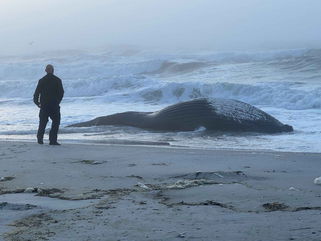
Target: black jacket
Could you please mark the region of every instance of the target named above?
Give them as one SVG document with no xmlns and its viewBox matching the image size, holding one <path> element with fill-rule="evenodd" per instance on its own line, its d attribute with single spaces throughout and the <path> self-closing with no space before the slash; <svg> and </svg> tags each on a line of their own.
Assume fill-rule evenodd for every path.
<svg viewBox="0 0 321 241">
<path fill-rule="evenodd" d="M 64 94 L 64 90 L 63 88 L 61 79 L 56 76 L 52 74 L 47 74 L 47 75 L 40 79 L 34 94 L 33 100 L 35 104 L 39 106 L 40 103 L 42 107 L 48 105 L 59 105 L 62 99 Z M 40 102 L 39 99 L 39 95 L 40 97 Z"/>
</svg>

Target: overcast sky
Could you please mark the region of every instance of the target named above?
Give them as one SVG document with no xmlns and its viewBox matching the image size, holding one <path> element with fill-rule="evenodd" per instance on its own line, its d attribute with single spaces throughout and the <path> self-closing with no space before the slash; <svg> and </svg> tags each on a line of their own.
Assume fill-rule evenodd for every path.
<svg viewBox="0 0 321 241">
<path fill-rule="evenodd" d="M 252 50 L 290 48 L 321 48 L 321 0 L 89 0 L 0 0 L 0 54 L 16 54 L 47 50 L 70 49 L 100 48 L 112 45 L 133 45 L 145 48 L 158 48 L 170 50 L 177 49 L 184 49 L 197 50 L 201 49 L 222 50 Z"/>
</svg>

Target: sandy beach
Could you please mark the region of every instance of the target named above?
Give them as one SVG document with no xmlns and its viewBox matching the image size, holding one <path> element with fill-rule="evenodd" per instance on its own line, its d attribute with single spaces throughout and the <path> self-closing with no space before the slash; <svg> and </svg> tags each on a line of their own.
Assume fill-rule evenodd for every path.
<svg viewBox="0 0 321 241">
<path fill-rule="evenodd" d="M 254 151 L 205 150 L 150 146 L 65 144 L 57 147 L 24 142 L 8 142 L 0 144 L 0 224 L 1 240 L 127 240 L 132 241 L 153 240 L 254 240 L 321 240 L 320 216 L 321 212 L 321 186 L 314 184 L 314 178 L 321 176 L 321 154 Z"/>
</svg>

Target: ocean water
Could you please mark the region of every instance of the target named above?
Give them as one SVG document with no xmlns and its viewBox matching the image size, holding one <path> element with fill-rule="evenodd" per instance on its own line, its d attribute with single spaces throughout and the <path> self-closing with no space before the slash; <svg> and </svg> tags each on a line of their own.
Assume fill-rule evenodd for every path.
<svg viewBox="0 0 321 241">
<path fill-rule="evenodd" d="M 157 143 L 161 144 L 168 143 L 174 146 L 185 146 L 211 149 L 215 148 L 250 149 L 309 152 L 321 152 L 321 49 L 301 49 L 260 52 L 232 52 L 164 53 L 148 51 L 119 50 L 96 52 L 71 51 L 23 56 L 0 56 L 0 140 L 18 139 L 23 140 L 34 140 L 38 122 L 38 108 L 32 103 L 32 96 L 38 80 L 44 75 L 44 66 L 49 63 L 55 65 L 55 74 L 62 79 L 65 90 L 65 96 L 61 106 L 62 120 L 59 138 L 61 142 L 78 142 L 140 144 Z M 293 126 L 295 131 L 291 133 L 272 134 L 248 133 L 224 133 L 209 131 L 203 128 L 190 132 L 156 132 L 129 127 L 110 126 L 83 128 L 66 128 L 67 125 L 91 119 L 95 117 L 126 111 L 155 111 L 172 104 L 201 97 L 236 99 L 253 105 L 274 116 L 282 122 Z"/>
</svg>

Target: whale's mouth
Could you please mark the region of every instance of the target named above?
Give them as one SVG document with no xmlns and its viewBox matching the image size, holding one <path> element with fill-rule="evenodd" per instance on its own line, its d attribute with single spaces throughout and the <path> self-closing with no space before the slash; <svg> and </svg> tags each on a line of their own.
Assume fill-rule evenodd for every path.
<svg viewBox="0 0 321 241">
<path fill-rule="evenodd" d="M 286 124 L 282 126 L 284 127 L 281 129 L 285 132 L 293 132 L 294 130 L 292 126 Z"/>
</svg>

